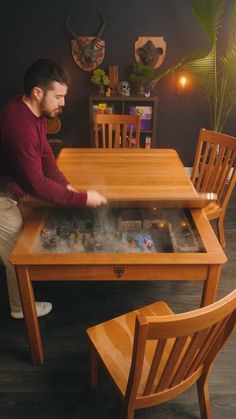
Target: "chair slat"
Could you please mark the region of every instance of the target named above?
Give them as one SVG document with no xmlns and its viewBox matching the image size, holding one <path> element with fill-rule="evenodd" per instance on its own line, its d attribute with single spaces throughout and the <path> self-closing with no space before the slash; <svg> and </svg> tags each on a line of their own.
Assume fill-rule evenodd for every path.
<svg viewBox="0 0 236 419">
<path fill-rule="evenodd" d="M 127 147 L 127 126 L 125 123 L 123 127 L 122 138 L 122 147 L 125 148 Z"/>
<path fill-rule="evenodd" d="M 99 146 L 99 138 L 98 127 L 99 126 L 95 125 L 95 147 L 98 148 Z"/>
<path fill-rule="evenodd" d="M 130 136 L 129 134 L 130 138 L 130 145 L 131 149 L 134 145 L 136 146 L 136 144 L 133 143 L 135 137 L 134 137 L 133 133 L 134 129 L 133 125 L 130 125 Z"/>
<path fill-rule="evenodd" d="M 217 323 L 214 325 L 212 327 L 209 331 L 205 341 L 202 345 L 197 355 L 193 361 L 191 366 L 190 367 L 187 371 L 184 378 L 186 379 L 186 377 L 190 375 L 200 367 L 200 366 L 204 361 L 209 351 L 209 350 L 214 344 L 222 331 L 224 327 L 227 322 L 228 318 L 226 318 L 221 322 Z"/>
<path fill-rule="evenodd" d="M 106 135 L 105 137 L 105 127 L 106 126 L 102 125 L 102 147 L 105 148 L 106 148 L 106 144 L 105 139 Z"/>
<path fill-rule="evenodd" d="M 207 143 L 205 149 L 204 153 L 202 157 L 204 157 L 201 160 L 201 157 L 201 153 L 203 148 L 203 144 L 201 144 L 201 146 L 198 151 L 196 166 L 198 168 L 199 172 L 199 174 L 197 178 L 196 188 L 198 191 L 202 191 L 201 186 L 202 181 L 205 171 L 208 153 L 210 147 L 210 143 Z M 196 175 L 197 177 L 197 174 Z"/>
<path fill-rule="evenodd" d="M 171 381 L 171 387 L 172 387 L 178 384 L 184 379 L 184 375 L 187 369 L 188 370 L 194 359 L 197 352 L 205 340 L 206 337 L 208 332 L 208 329 L 206 329 L 194 334 L 191 339 L 191 342 L 182 360 Z"/>
<path fill-rule="evenodd" d="M 182 352 L 188 338 L 188 336 L 182 336 L 177 338 L 168 359 L 164 370 L 158 383 L 156 388 L 156 392 L 160 392 L 168 388 L 171 381 L 171 378 L 173 374 L 174 369 L 179 361 L 179 359 L 181 352 Z"/>
<path fill-rule="evenodd" d="M 214 145 L 210 144 L 209 152 L 208 157 L 209 160 L 207 160 L 205 168 L 204 178 L 203 178 L 201 187 L 201 191 L 205 192 L 208 191 L 208 185 L 212 171 L 212 166 L 214 165 L 217 151 L 217 146 L 215 143 Z"/>
<path fill-rule="evenodd" d="M 157 372 L 163 353 L 164 352 L 167 340 L 165 339 L 157 341 L 157 344 L 152 363 L 150 369 L 148 377 L 144 391 L 143 395 L 145 396 L 150 394 L 152 389 Z"/>
<path fill-rule="evenodd" d="M 216 344 L 214 344 L 210 351 L 209 351 L 205 360 L 205 368 L 209 368 L 214 360 L 216 356 L 223 346 L 229 336 L 235 328 L 236 320 L 236 308 L 233 313 L 230 314 L 227 318 L 227 320 L 222 328 L 222 329 L 219 336 L 218 337 Z"/>
<path fill-rule="evenodd" d="M 211 168 L 211 176 L 208 183 L 208 191 L 212 192 L 216 192 L 217 184 L 220 178 L 220 176 L 223 164 L 223 161 L 225 153 L 225 147 L 220 147 L 219 151 L 218 149 L 217 152 L 217 153 L 215 157 L 215 162 L 214 162 L 212 167 Z"/>
<path fill-rule="evenodd" d="M 222 203 L 227 188 L 230 181 L 230 178 L 232 178 L 233 172 L 234 169 L 235 171 L 235 166 L 236 152 L 231 150 L 228 150 L 225 157 L 225 164 L 221 173 L 221 175 L 218 187 L 217 194 L 218 198 L 218 202 Z"/>
<path fill-rule="evenodd" d="M 119 148 L 120 146 L 121 137 L 120 126 L 119 124 L 115 124 L 115 133 L 114 146 L 115 148 Z M 112 148 L 112 144 L 109 144 L 109 148 Z"/>
</svg>

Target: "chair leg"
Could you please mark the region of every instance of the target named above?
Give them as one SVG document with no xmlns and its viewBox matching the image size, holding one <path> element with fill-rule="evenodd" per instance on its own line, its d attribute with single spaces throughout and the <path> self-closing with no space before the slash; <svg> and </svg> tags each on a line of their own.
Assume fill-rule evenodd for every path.
<svg viewBox="0 0 236 419">
<path fill-rule="evenodd" d="M 129 406 L 129 405 L 125 407 L 124 415 L 124 419 L 134 419 L 134 410 L 133 406 Z"/>
<path fill-rule="evenodd" d="M 201 419 L 212 419 L 212 415 L 211 411 L 210 400 L 208 382 L 208 378 L 203 379 L 201 376 L 197 382 L 197 386 L 199 403 L 200 411 L 201 415 Z"/>
<path fill-rule="evenodd" d="M 90 348 L 90 376 L 91 386 L 94 387 L 97 385 L 98 381 L 98 356 L 95 350 L 91 343 Z"/>
<path fill-rule="evenodd" d="M 219 218 L 217 224 L 219 239 L 220 243 L 223 249 L 224 247 L 225 249 L 225 241 L 224 226 L 223 219 L 221 218 Z"/>
</svg>

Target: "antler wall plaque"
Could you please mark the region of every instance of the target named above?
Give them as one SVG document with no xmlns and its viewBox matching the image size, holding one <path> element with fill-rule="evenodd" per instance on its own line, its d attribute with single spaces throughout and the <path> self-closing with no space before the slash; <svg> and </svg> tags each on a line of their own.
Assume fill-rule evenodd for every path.
<svg viewBox="0 0 236 419">
<path fill-rule="evenodd" d="M 94 37 L 90 36 L 80 36 L 71 28 L 70 24 L 70 20 L 72 13 L 67 17 L 66 22 L 66 27 L 69 34 L 71 38 L 72 55 L 75 62 L 79 67 L 85 71 L 89 72 L 93 70 L 99 66 L 102 62 L 104 58 L 105 54 L 105 41 L 100 39 L 100 35 L 101 36 L 105 28 L 105 22 L 103 18 L 99 12 L 97 12 L 99 16 L 100 20 L 100 27 L 97 33 Z"/>
</svg>

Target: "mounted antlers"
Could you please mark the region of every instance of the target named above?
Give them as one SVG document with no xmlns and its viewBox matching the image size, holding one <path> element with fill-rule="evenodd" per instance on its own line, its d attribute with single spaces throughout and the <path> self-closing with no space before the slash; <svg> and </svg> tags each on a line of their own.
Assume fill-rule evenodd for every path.
<svg viewBox="0 0 236 419">
<path fill-rule="evenodd" d="M 101 25 L 99 30 L 97 34 L 95 39 L 93 41 L 93 47 L 95 47 L 103 32 L 105 28 L 105 21 L 99 11 L 97 9 L 97 13 L 100 19 Z"/>
<path fill-rule="evenodd" d="M 90 37 L 86 36 L 82 37 L 78 36 L 75 31 L 71 28 L 70 23 L 70 19 L 73 13 L 73 12 L 68 15 L 65 22 L 67 30 L 72 39 L 72 54 L 76 64 L 86 71 L 90 71 L 97 67 L 102 61 L 104 57 L 105 47 L 104 41 L 101 41 L 100 37 L 103 32 L 105 28 L 105 21 L 99 11 L 97 11 L 101 22 L 100 27 L 95 37 Z"/>
</svg>

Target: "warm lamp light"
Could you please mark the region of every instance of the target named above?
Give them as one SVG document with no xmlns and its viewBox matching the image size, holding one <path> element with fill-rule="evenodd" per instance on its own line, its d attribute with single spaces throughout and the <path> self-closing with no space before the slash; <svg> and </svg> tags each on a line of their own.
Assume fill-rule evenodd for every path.
<svg viewBox="0 0 236 419">
<path fill-rule="evenodd" d="M 186 92 L 188 87 L 189 81 L 186 75 L 180 74 L 179 75 L 177 79 L 177 94 L 180 95 L 184 95 Z"/>
<path fill-rule="evenodd" d="M 183 77 L 180 77 L 179 83 L 182 88 L 184 89 L 186 85 L 187 81 L 187 80 L 185 76 L 181 76 Z"/>
</svg>

